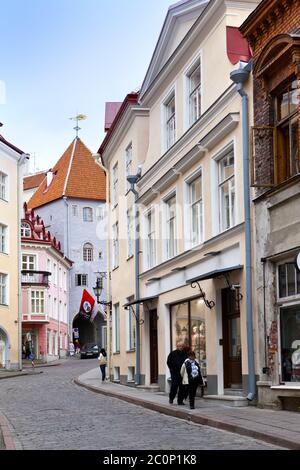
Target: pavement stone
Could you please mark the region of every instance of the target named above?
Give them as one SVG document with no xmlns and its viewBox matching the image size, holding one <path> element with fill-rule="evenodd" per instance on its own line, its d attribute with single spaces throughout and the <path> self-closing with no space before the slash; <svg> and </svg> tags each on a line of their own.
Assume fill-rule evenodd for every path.
<svg viewBox="0 0 300 470">
<path fill-rule="evenodd" d="M 74 378 L 82 375 L 92 368 L 100 375 L 96 359 L 78 361 L 71 357 L 63 363 L 61 367 L 51 367 L 43 369 L 43 374 L 34 375 L 2 381 L 0 387 L 0 414 L 6 418 L 12 431 L 16 448 L 47 450 L 61 449 L 114 450 L 187 450 L 218 449 L 269 450 L 281 448 L 265 442 L 211 427 L 159 413 L 114 397 L 92 392 L 74 384 Z M 145 393 L 131 388 L 132 393 Z M 166 401 L 166 396 L 159 395 L 160 399 Z M 110 386 L 114 384 L 106 384 L 102 387 Z"/>
</svg>

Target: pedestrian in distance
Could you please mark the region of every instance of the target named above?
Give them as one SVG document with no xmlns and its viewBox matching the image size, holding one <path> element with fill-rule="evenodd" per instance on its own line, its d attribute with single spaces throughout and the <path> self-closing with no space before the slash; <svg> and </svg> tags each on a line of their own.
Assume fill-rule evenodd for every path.
<svg viewBox="0 0 300 470">
<path fill-rule="evenodd" d="M 106 374 L 107 358 L 107 354 L 104 348 L 103 347 L 100 351 L 99 358 L 98 356 L 99 366 L 101 371 L 102 377 L 102 382 L 105 382 Z"/>
<path fill-rule="evenodd" d="M 183 385 L 188 387 L 188 393 L 189 399 L 190 409 L 195 409 L 195 398 L 197 389 L 199 385 L 203 387 L 203 380 L 199 363 L 196 359 L 195 353 L 194 351 L 190 351 L 187 358 L 182 365 L 181 370 L 182 381 Z"/>
<path fill-rule="evenodd" d="M 184 405 L 183 401 L 184 397 L 184 388 L 182 384 L 181 369 L 182 365 L 188 356 L 185 347 L 183 343 L 179 342 L 176 346 L 176 350 L 172 351 L 168 356 L 167 360 L 167 364 L 169 368 L 171 377 L 171 386 L 169 396 L 169 403 L 172 404 L 177 394 L 177 401 L 178 405 Z"/>
</svg>

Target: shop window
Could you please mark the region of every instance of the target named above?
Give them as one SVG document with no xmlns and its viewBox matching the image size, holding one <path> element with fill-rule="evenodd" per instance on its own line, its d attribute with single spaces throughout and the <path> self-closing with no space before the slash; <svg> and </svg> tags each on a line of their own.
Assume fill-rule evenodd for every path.
<svg viewBox="0 0 300 470">
<path fill-rule="evenodd" d="M 205 311 L 205 305 L 202 299 L 196 299 L 182 303 L 172 306 L 171 314 L 172 316 L 172 349 L 176 349 L 176 344 L 181 343 L 195 351 L 196 357 L 200 364 L 202 373 L 205 377 L 207 375 L 206 360 L 206 334 Z"/>
<path fill-rule="evenodd" d="M 300 305 L 281 309 L 280 315 L 281 333 L 281 360 L 282 380 L 286 382 L 300 382 Z"/>
</svg>

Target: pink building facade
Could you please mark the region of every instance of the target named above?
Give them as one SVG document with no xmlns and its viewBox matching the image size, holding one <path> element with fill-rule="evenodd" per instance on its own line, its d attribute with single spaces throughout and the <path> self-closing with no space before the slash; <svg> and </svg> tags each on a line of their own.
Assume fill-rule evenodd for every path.
<svg viewBox="0 0 300 470">
<path fill-rule="evenodd" d="M 72 264 L 61 251 L 60 242 L 47 231 L 42 220 L 33 210 L 29 210 L 25 203 L 24 208 L 24 217 L 21 223 L 21 242 L 22 246 L 21 263 L 22 301 L 22 341 L 23 359 L 29 359 L 34 358 L 43 362 L 50 362 L 67 356 L 69 346 L 69 313 L 68 309 L 69 301 L 69 274 Z"/>
</svg>

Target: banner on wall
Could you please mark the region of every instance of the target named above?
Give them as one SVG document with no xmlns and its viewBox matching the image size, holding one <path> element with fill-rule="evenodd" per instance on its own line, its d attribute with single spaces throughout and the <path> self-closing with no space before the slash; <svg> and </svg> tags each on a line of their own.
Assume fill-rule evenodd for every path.
<svg viewBox="0 0 300 470">
<path fill-rule="evenodd" d="M 93 313 L 94 308 L 95 300 L 89 292 L 85 289 L 84 288 L 79 312 L 86 320 L 91 320 Z"/>
</svg>

